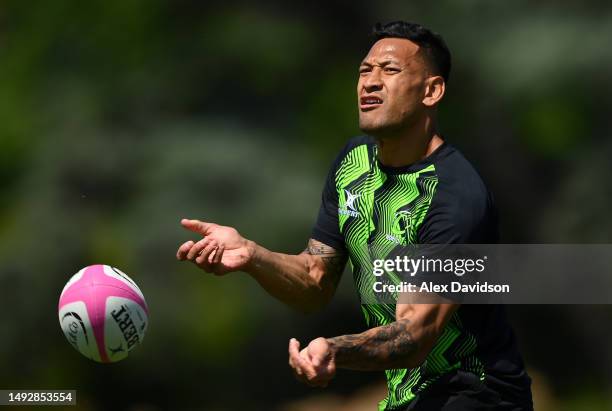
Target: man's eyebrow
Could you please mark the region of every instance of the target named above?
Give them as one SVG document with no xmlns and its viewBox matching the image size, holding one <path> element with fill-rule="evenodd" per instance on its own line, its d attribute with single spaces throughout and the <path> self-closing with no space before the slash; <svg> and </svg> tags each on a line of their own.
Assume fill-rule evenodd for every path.
<svg viewBox="0 0 612 411">
<path fill-rule="evenodd" d="M 386 66 L 390 64 L 399 64 L 399 62 L 397 60 L 389 58 L 390 59 L 386 59 L 377 64 L 374 64 L 366 61 L 362 61 L 360 64 L 360 66 L 364 66 L 371 67 L 375 65 L 378 66 L 382 67 Z"/>
<path fill-rule="evenodd" d="M 399 64 L 399 62 L 395 59 L 394 59 L 391 58 L 383 60 L 380 64 L 380 66 L 383 67 L 390 64 Z"/>
</svg>

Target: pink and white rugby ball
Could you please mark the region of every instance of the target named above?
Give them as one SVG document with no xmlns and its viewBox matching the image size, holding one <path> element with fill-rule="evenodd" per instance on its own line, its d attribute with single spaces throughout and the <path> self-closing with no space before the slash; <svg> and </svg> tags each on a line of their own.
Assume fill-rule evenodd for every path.
<svg viewBox="0 0 612 411">
<path fill-rule="evenodd" d="M 84 356 L 95 361 L 105 363 L 116 362 L 126 358 L 131 350 L 142 342 L 148 325 L 148 308 L 141 290 L 126 274 L 115 268 L 107 265 L 92 265 L 82 269 L 68 281 L 60 296 L 58 310 L 60 325 L 70 344 Z"/>
</svg>

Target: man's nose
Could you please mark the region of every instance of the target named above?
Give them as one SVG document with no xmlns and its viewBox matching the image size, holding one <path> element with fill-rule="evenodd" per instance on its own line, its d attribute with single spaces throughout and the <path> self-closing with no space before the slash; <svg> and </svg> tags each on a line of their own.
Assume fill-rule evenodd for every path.
<svg viewBox="0 0 612 411">
<path fill-rule="evenodd" d="M 364 89 L 368 92 L 377 91 L 382 88 L 382 82 L 381 73 L 378 68 L 374 68 L 370 73 L 364 80 L 363 85 Z"/>
</svg>

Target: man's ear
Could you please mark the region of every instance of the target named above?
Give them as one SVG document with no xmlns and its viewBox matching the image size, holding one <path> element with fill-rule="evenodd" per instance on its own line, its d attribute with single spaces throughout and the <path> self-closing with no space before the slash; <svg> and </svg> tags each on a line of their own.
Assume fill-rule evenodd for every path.
<svg viewBox="0 0 612 411">
<path fill-rule="evenodd" d="M 422 101 L 425 106 L 430 107 L 434 106 L 441 100 L 444 95 L 445 91 L 445 82 L 442 76 L 433 76 L 426 79 L 424 97 Z"/>
</svg>

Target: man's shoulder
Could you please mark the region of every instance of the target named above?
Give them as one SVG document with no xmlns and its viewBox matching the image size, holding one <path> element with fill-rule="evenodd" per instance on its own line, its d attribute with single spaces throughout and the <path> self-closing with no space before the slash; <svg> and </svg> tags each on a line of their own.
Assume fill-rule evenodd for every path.
<svg viewBox="0 0 612 411">
<path fill-rule="evenodd" d="M 434 162 L 438 183 L 426 220 L 430 222 L 421 228 L 419 237 L 425 242 L 441 243 L 448 242 L 479 243 L 489 243 L 497 241 L 497 212 L 492 194 L 475 168 L 458 149 L 446 143 L 444 149 Z"/>
<path fill-rule="evenodd" d="M 488 188 L 480 174 L 475 167 L 463 154 L 459 149 L 449 143 L 445 143 L 444 153 L 437 158 L 435 162 L 436 173 L 438 177 L 439 191 L 443 194 L 443 198 L 453 201 L 463 203 L 476 203 L 485 204 L 491 201 L 491 194 Z"/>
</svg>

